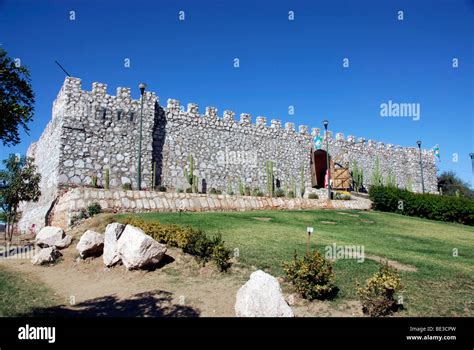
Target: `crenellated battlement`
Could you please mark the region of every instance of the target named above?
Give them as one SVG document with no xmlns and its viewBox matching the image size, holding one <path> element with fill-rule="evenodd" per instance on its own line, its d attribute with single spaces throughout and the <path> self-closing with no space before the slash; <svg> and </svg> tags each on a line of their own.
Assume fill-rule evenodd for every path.
<svg viewBox="0 0 474 350">
<path fill-rule="evenodd" d="M 81 79 L 71 77 L 67 77 L 54 103 L 53 112 L 53 116 L 60 115 L 66 125 L 79 128 L 88 129 L 92 128 L 97 129 L 107 128 L 112 124 L 113 126 L 133 130 L 138 127 L 138 123 L 141 104 L 141 100 L 131 98 L 131 89 L 127 87 L 117 87 L 115 96 L 108 94 L 107 88 L 107 84 L 95 82 L 92 85 L 91 90 L 83 90 Z M 155 105 L 159 101 L 154 92 L 145 92 L 143 96 L 143 117 L 153 124 Z"/>
<path fill-rule="evenodd" d="M 188 103 L 186 110 L 177 99 L 168 99 L 165 111 L 169 120 L 178 119 L 185 120 L 190 123 L 214 123 L 223 128 L 231 128 L 235 132 L 239 131 L 239 127 L 246 128 L 251 127 L 265 135 L 274 132 L 282 132 L 298 134 L 313 138 L 321 134 L 321 129 L 316 127 L 310 128 L 305 125 L 296 125 L 292 122 L 286 122 L 283 128 L 280 119 L 269 119 L 263 116 L 257 116 L 254 122 L 251 115 L 247 113 L 241 113 L 236 120 L 236 113 L 230 110 L 224 110 L 221 117 L 218 113 L 218 109 L 213 106 L 206 106 L 204 114 L 200 114 L 198 103 Z M 80 78 L 67 77 L 58 96 L 76 97 L 82 95 L 94 106 L 92 115 L 95 119 L 114 118 L 114 112 L 117 122 L 134 121 L 140 106 L 140 100 L 131 99 L 131 89 L 126 87 L 117 87 L 115 96 L 107 94 L 107 84 L 94 82 L 90 91 L 83 90 Z M 412 154 L 418 151 L 416 147 L 403 147 L 360 137 L 349 135 L 346 139 L 343 133 L 337 132 L 334 139 L 332 130 L 322 134 L 324 141 L 327 137 L 329 143 L 336 142 L 370 150 L 382 150 Z M 154 92 L 146 91 L 144 95 L 145 107 L 153 108 L 152 104 L 160 102 L 158 98 Z M 429 155 L 432 151 L 423 149 L 421 154 Z"/>
<path fill-rule="evenodd" d="M 245 113 L 241 113 L 237 120 L 236 113 L 230 110 L 224 110 L 222 117 L 218 113 L 218 108 L 211 106 L 206 106 L 204 115 L 199 113 L 199 105 L 195 103 L 188 103 L 186 111 L 177 99 L 168 99 L 165 112 L 170 120 L 185 120 L 189 123 L 200 124 L 207 122 L 223 128 L 232 128 L 233 131 L 238 132 L 240 126 L 244 132 L 247 128 L 251 128 L 256 132 L 263 134 L 267 134 L 275 132 L 297 133 L 309 137 L 308 126 L 302 125 L 298 125 L 298 132 L 296 132 L 295 124 L 291 122 L 287 122 L 283 129 L 281 120 L 277 119 L 271 119 L 269 124 L 267 118 L 263 116 L 257 116 L 254 121 L 251 114 Z"/>
<path fill-rule="evenodd" d="M 241 177 L 246 184 L 261 188 L 265 183 L 265 162 L 273 159 L 275 172 L 284 183 L 298 176 L 302 166 L 309 182 L 309 168 L 308 155 L 313 147 L 313 139 L 319 135 L 328 146 L 330 154 L 347 165 L 356 160 L 365 164 L 369 173 L 376 157 L 382 159 L 384 169 L 394 168 L 404 184 L 411 177 L 416 178 L 416 163 L 419 159 L 419 150 L 415 147 L 403 147 L 352 135 L 345 136 L 342 132 L 325 131 L 318 127 L 310 127 L 289 121 L 283 124 L 281 120 L 260 115 L 255 117 L 247 113 L 237 114 L 230 110 L 223 110 L 221 114 L 215 106 L 206 106 L 202 113 L 197 103 L 188 102 L 186 108 L 176 99 L 168 99 L 165 107 L 160 107 L 158 98 L 154 92 L 146 91 L 143 97 L 143 117 L 142 146 L 146 153 L 144 175 L 150 176 L 154 162 L 160 172 L 156 182 L 174 186 L 182 185 L 183 171 L 190 154 L 194 154 L 196 175 L 204 177 L 215 187 L 223 189 L 228 178 Z M 64 149 L 61 155 L 60 182 L 89 183 L 96 172 L 100 177 L 104 170 L 110 168 L 115 186 L 134 181 L 136 174 L 136 153 L 139 131 L 139 116 L 141 100 L 132 98 L 130 87 L 117 87 L 115 95 L 108 94 L 107 84 L 94 82 L 89 90 L 83 90 L 81 79 L 68 77 L 61 88 L 53 108 L 53 119 L 59 118 L 63 133 L 62 140 Z M 422 150 L 423 161 L 430 170 L 435 157 L 430 150 Z M 222 163 L 222 159 L 231 159 L 234 155 L 225 152 L 233 152 L 246 159 L 244 164 Z M 406 166 L 404 162 L 411 165 L 407 175 L 400 169 Z M 76 170 L 82 166 L 90 170 Z M 394 166 L 390 165 L 391 159 L 395 160 Z M 76 159 L 86 158 L 84 162 Z"/>
<path fill-rule="evenodd" d="M 89 97 L 89 102 L 94 103 L 102 103 L 106 100 L 116 100 L 117 102 L 134 103 L 140 102 L 140 99 L 131 99 L 131 89 L 128 87 L 117 87 L 115 95 L 110 95 L 107 90 L 108 86 L 107 84 L 98 82 L 93 82 L 90 90 L 82 90 L 82 79 L 71 77 L 66 77 L 64 82 L 58 94 L 57 100 L 63 97 L 73 98 L 77 99 L 83 96 Z M 159 102 L 155 92 L 145 91 L 143 96 L 144 104 L 151 101 L 154 102 Z"/>
</svg>

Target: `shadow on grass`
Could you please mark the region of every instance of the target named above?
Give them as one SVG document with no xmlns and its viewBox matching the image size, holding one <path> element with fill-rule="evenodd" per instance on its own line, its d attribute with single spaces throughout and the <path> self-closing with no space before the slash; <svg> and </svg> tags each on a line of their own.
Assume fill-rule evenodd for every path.
<svg viewBox="0 0 474 350">
<path fill-rule="evenodd" d="M 198 317 L 200 313 L 199 310 L 185 305 L 174 304 L 172 298 L 172 293 L 160 290 L 154 290 L 147 292 L 136 294 L 129 298 L 122 300 L 113 295 L 91 299 L 71 306 L 62 305 L 48 308 L 36 308 L 31 312 L 21 316 L 34 317 Z"/>
</svg>

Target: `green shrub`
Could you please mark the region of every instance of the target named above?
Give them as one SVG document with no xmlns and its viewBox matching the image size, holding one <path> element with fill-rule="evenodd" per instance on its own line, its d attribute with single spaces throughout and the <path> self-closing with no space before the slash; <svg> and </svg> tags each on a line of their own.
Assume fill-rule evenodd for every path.
<svg viewBox="0 0 474 350">
<path fill-rule="evenodd" d="M 309 199 L 319 199 L 319 196 L 315 193 L 309 193 L 308 196 Z"/>
<path fill-rule="evenodd" d="M 260 197 L 264 196 L 264 194 L 260 189 L 256 188 L 252 190 L 252 196 Z"/>
<path fill-rule="evenodd" d="M 213 260 L 221 271 L 225 271 L 231 266 L 230 259 L 231 252 L 225 247 L 220 234 L 209 238 L 202 230 L 196 230 L 190 227 L 185 227 L 169 224 L 162 224 L 158 221 L 148 222 L 136 217 L 127 217 L 121 221 L 125 224 L 129 224 L 142 229 L 145 233 L 161 243 L 167 244 L 171 246 L 180 248 L 186 253 L 193 255 L 199 261 L 204 264 L 210 260 Z"/>
<path fill-rule="evenodd" d="M 244 195 L 246 196 L 250 196 L 251 194 L 251 188 L 247 186 L 248 187 L 245 187 L 244 191 Z"/>
<path fill-rule="evenodd" d="M 78 215 L 78 218 L 81 219 L 85 219 L 89 217 L 89 214 L 87 209 L 83 208 L 84 209 L 81 209 Z"/>
<path fill-rule="evenodd" d="M 177 188 L 176 191 L 178 193 L 183 193 L 184 192 L 183 189 L 179 188 Z"/>
<path fill-rule="evenodd" d="M 317 251 L 309 252 L 301 259 L 298 258 L 296 252 L 292 261 L 283 263 L 283 268 L 288 280 L 294 285 L 296 289 L 304 298 L 309 300 L 318 299 L 323 299 L 333 297 L 338 292 L 338 288 L 333 284 L 334 276 L 332 269 L 332 265 L 329 261 L 325 259 L 321 253 Z"/>
<path fill-rule="evenodd" d="M 74 226 L 77 222 L 81 220 L 81 219 L 80 215 L 74 215 L 71 217 L 70 224 L 72 226 Z"/>
<path fill-rule="evenodd" d="M 184 252 L 195 256 L 203 263 L 207 262 L 211 257 L 215 246 L 222 242 L 220 236 L 215 236 L 210 238 L 201 231 L 195 231 L 195 234 L 190 236 L 186 246 L 183 249 Z"/>
<path fill-rule="evenodd" d="M 131 183 L 125 183 L 123 184 L 122 185 L 122 189 L 125 190 L 132 190 L 132 186 Z"/>
<path fill-rule="evenodd" d="M 283 189 L 281 188 L 277 188 L 275 192 L 274 193 L 275 197 L 285 197 L 285 193 Z"/>
<path fill-rule="evenodd" d="M 166 187 L 161 185 L 162 186 L 158 186 L 157 190 L 160 192 L 165 192 L 167 191 Z"/>
<path fill-rule="evenodd" d="M 141 228 L 144 232 L 159 242 L 183 249 L 187 246 L 191 236 L 192 236 L 198 232 L 190 227 L 183 227 L 171 224 L 165 225 L 157 221 L 149 222 L 145 222 L 144 220 L 134 217 L 128 217 L 121 221 L 125 224 L 129 224 L 133 226 Z"/>
<path fill-rule="evenodd" d="M 351 200 L 351 195 L 346 193 L 335 192 L 333 198 L 335 200 Z"/>
<path fill-rule="evenodd" d="M 211 188 L 209 191 L 210 194 L 217 194 L 217 190 L 215 188 Z"/>
<path fill-rule="evenodd" d="M 95 202 L 91 204 L 87 207 L 87 210 L 89 217 L 93 217 L 93 216 L 101 213 L 102 211 L 101 205 L 99 203 Z"/>
<path fill-rule="evenodd" d="M 225 272 L 230 268 L 231 264 L 230 260 L 231 254 L 231 250 L 225 247 L 224 244 L 219 244 L 214 247 L 212 254 L 212 259 L 215 263 L 221 272 Z"/>
<path fill-rule="evenodd" d="M 366 281 L 366 285 L 361 288 L 357 282 L 357 294 L 360 298 L 364 313 L 371 315 L 369 316 L 377 317 L 387 315 L 398 309 L 397 303 L 395 299 L 395 293 L 401 289 L 402 287 L 400 276 L 396 270 L 390 267 L 385 263 L 380 268 L 379 272 L 376 273 Z"/>
<path fill-rule="evenodd" d="M 188 193 L 193 193 L 193 189 L 190 187 L 186 189 L 185 192 Z"/>
<path fill-rule="evenodd" d="M 291 198 L 295 198 L 295 192 L 291 191 L 289 191 L 287 197 Z"/>
<path fill-rule="evenodd" d="M 86 219 L 95 215 L 101 212 L 101 207 L 99 203 L 93 203 L 86 208 L 81 209 L 78 214 L 72 216 L 70 222 L 71 227 L 81 220 Z"/>
<path fill-rule="evenodd" d="M 432 194 L 426 194 L 414 193 L 407 190 L 390 187 L 376 186 L 372 186 L 369 191 L 369 196 L 372 201 L 372 205 L 373 209 L 381 211 L 398 213 L 400 214 L 441 221 L 456 222 L 467 225 L 474 225 L 474 200 L 466 198 L 459 198 L 448 196 L 443 196 Z"/>
</svg>

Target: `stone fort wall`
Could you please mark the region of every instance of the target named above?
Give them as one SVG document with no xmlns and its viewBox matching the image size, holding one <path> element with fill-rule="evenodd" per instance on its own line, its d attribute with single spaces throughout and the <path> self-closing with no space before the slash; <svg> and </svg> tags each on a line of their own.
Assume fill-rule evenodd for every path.
<svg viewBox="0 0 474 350">
<path fill-rule="evenodd" d="M 234 193 L 238 193 L 237 185 L 240 180 L 243 185 L 266 192 L 266 161 L 273 161 L 274 175 L 283 188 L 295 182 L 299 193 L 301 173 L 303 169 L 305 187 L 311 187 L 310 157 L 313 137 L 320 133 L 319 129 L 287 123 L 283 126 L 280 121 L 259 116 L 253 121 L 251 115 L 243 113 L 237 120 L 234 112 L 226 110 L 220 117 L 215 107 L 206 107 L 204 113 L 200 114 L 198 105 L 190 102 L 185 109 L 177 100 L 169 99 L 165 108 L 161 106 L 154 92 L 145 92 L 144 97 L 142 144 L 142 187 L 149 189 L 153 186 L 153 169 L 156 168 L 155 185 L 163 185 L 172 189 L 185 189 L 189 186 L 184 176 L 184 169 L 189 169 L 189 155 L 194 157 L 194 174 L 198 177 L 200 190 L 214 188 L 226 191 L 230 185 Z M 136 189 L 138 143 L 140 126 L 140 100 L 131 99 L 130 89 L 119 87 L 115 96 L 107 94 L 107 84 L 93 83 L 92 91 L 82 90 L 81 79 L 67 77 L 53 105 L 52 119 L 38 141 L 30 146 L 28 154 L 33 157 L 43 177 L 41 184 L 42 196 L 40 202 L 25 205 L 19 227 L 24 229 L 33 223 L 44 225 L 46 213 L 51 209 L 61 187 L 90 186 L 96 178 L 98 186 L 104 186 L 107 170 L 111 188 L 120 188 L 128 182 Z M 350 136 L 346 138 L 339 132 L 334 139 L 332 131 L 323 136 L 328 138 L 329 150 L 333 160 L 351 166 L 354 160 L 364 171 L 364 183 L 367 188 L 370 184 L 370 177 L 377 158 L 384 178 L 391 171 L 395 176 L 399 187 L 410 187 L 417 192 L 421 192 L 421 180 L 417 147 L 405 148 Z M 435 157 L 430 150 L 422 150 L 425 188 L 428 192 L 437 192 Z"/>
</svg>

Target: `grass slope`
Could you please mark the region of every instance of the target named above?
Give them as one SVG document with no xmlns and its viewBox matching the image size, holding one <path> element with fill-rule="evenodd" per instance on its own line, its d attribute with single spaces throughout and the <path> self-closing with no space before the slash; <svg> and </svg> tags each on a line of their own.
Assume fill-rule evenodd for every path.
<svg viewBox="0 0 474 350">
<path fill-rule="evenodd" d="M 28 315 L 33 309 L 55 305 L 55 297 L 53 292 L 52 292 L 40 283 L 24 276 L 13 273 L 0 266 L 0 317 Z"/>
<path fill-rule="evenodd" d="M 339 245 L 364 245 L 366 255 L 376 255 L 416 267 L 418 272 L 401 272 L 405 288 L 402 294 L 405 307 L 404 315 L 435 316 L 474 316 L 474 228 L 457 224 L 438 222 L 388 213 L 353 211 L 319 211 L 267 211 L 212 213 L 154 213 L 134 214 L 146 220 L 158 220 L 164 223 L 172 223 L 191 226 L 202 229 L 209 234 L 221 233 L 228 246 L 233 249 L 238 248 L 241 262 L 264 269 L 277 276 L 283 276 L 281 262 L 292 258 L 295 251 L 300 255 L 306 251 L 306 226 L 313 226 L 312 247 L 324 252 L 324 247 L 335 243 Z M 354 260 L 337 260 L 334 265 L 337 285 L 342 289 L 334 302 L 355 299 L 355 285 L 357 280 L 363 282 L 378 269 L 378 263 L 366 259 L 362 264 Z M 457 249 L 458 257 L 453 256 L 453 249 Z"/>
</svg>

